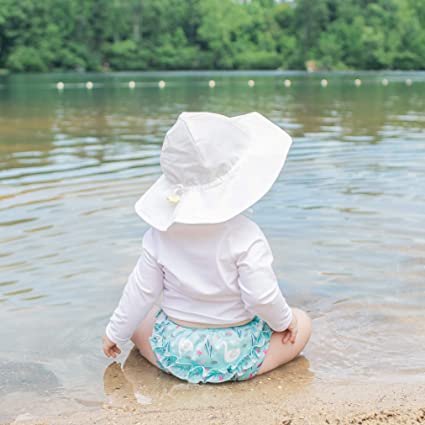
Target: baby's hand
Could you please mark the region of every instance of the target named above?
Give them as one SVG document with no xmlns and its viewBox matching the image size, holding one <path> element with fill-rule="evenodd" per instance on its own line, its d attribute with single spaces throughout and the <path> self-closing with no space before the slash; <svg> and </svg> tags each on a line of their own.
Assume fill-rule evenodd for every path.
<svg viewBox="0 0 425 425">
<path fill-rule="evenodd" d="M 291 323 L 287 329 L 283 332 L 282 342 L 285 344 L 289 341 L 293 344 L 295 343 L 297 332 L 298 334 L 298 324 L 297 319 L 295 315 L 293 315 L 293 318 Z"/>
<path fill-rule="evenodd" d="M 103 338 L 103 349 L 104 353 L 107 357 L 111 357 L 116 358 L 117 354 L 121 354 L 121 351 L 117 345 L 113 342 L 105 335 Z"/>
</svg>

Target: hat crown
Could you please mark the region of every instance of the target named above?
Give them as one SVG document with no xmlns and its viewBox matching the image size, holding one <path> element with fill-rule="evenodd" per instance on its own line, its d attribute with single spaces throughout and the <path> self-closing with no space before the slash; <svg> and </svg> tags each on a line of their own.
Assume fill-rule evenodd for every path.
<svg viewBox="0 0 425 425">
<path fill-rule="evenodd" d="M 179 116 L 175 124 L 167 131 L 161 153 L 160 162 L 163 173 L 170 182 L 187 186 L 204 185 L 212 183 L 227 174 L 236 164 L 247 148 L 249 143 L 249 136 L 241 129 L 235 126 L 229 117 L 220 114 L 208 112 L 183 112 Z"/>
</svg>

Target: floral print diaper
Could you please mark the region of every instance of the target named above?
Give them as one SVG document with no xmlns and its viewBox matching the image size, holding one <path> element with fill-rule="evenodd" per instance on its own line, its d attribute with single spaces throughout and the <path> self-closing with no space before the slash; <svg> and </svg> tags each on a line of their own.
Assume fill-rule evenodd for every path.
<svg viewBox="0 0 425 425">
<path fill-rule="evenodd" d="M 222 328 L 200 328 L 181 326 L 169 319 L 161 309 L 157 314 L 152 336 L 150 338 L 150 343 L 160 369 L 190 383 L 219 383 L 227 381 L 236 381 L 249 379 L 256 375 L 267 353 L 272 333 L 271 328 L 261 319 L 257 316 L 246 325 Z"/>
</svg>

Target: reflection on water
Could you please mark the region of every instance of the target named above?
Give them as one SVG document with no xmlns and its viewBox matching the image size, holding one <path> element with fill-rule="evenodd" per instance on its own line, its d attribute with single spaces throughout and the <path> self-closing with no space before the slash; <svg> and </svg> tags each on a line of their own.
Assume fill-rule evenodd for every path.
<svg viewBox="0 0 425 425">
<path fill-rule="evenodd" d="M 362 87 L 355 87 L 353 81 L 358 75 L 330 74 L 328 88 L 320 87 L 320 75 L 291 74 L 292 86 L 286 89 L 281 82 L 289 76 L 261 73 L 151 73 L 91 75 L 96 88 L 86 91 L 81 75 L 11 76 L 0 79 L 0 336 L 0 361 L 35 364 L 59 379 L 61 396 L 77 403 L 97 402 L 103 398 L 102 373 L 110 362 L 102 357 L 99 338 L 139 252 L 141 237 L 146 227 L 133 212 L 133 204 L 159 174 L 159 151 L 163 136 L 182 110 L 207 110 L 232 115 L 258 110 L 286 129 L 295 139 L 283 173 L 269 194 L 254 207 L 253 215 L 270 239 L 275 255 L 275 268 L 289 303 L 307 310 L 313 318 L 314 335 L 305 352 L 315 379 L 424 379 L 425 319 L 425 233 L 424 229 L 425 193 L 425 74 L 387 74 L 390 84 L 385 88 L 381 83 L 384 74 L 361 73 Z M 0 396 L 0 413 L 18 388 L 12 386 L 7 403 Z M 54 85 L 59 80 L 65 81 L 65 90 L 58 92 Z M 162 91 L 155 83 L 164 78 L 168 84 Z M 126 87 L 129 80 L 137 81 L 136 90 Z M 207 87 L 211 77 L 218 83 L 214 89 Z M 248 78 L 257 80 L 254 88 L 247 87 Z M 406 77 L 413 80 L 412 87 L 405 84 Z"/>
</svg>

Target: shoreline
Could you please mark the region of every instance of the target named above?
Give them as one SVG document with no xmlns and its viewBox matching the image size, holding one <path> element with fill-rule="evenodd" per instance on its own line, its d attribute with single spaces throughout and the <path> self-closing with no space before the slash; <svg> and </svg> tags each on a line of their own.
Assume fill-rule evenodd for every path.
<svg viewBox="0 0 425 425">
<path fill-rule="evenodd" d="M 323 382 L 308 370 L 309 362 L 304 356 L 300 356 L 283 367 L 249 381 L 218 384 L 188 384 L 165 374 L 150 365 L 133 350 L 122 367 L 117 363 L 112 363 L 105 371 L 104 388 L 107 399 L 103 405 L 89 409 L 84 408 L 68 413 L 54 413 L 54 402 L 51 415 L 32 416 L 30 412 L 2 424 L 19 425 L 86 425 L 93 424 L 138 425 L 203 424 L 267 425 L 336 424 L 425 424 L 425 382 L 354 382 L 352 378 L 335 382 Z"/>
<path fill-rule="evenodd" d="M 257 401 L 250 400 L 249 404 L 243 399 L 230 400 L 226 403 L 215 404 L 213 400 L 202 408 L 198 406 L 194 408 L 184 406 L 169 408 L 164 406 L 143 408 L 130 404 L 118 406 L 106 404 L 99 409 L 65 415 L 34 417 L 30 415 L 20 415 L 15 420 L 5 423 L 12 425 L 71 425 L 108 424 L 125 425 L 129 424 L 150 425 L 176 425 L 192 423 L 199 424 L 223 424 L 248 425 L 252 424 L 273 425 L 277 424 L 292 425 L 310 424 L 314 425 L 329 424 L 347 425 L 358 424 L 425 424 L 425 401 L 420 399 L 424 395 L 425 387 L 415 391 L 399 386 L 397 390 L 379 387 L 375 393 L 367 391 L 368 397 L 356 398 L 353 393 L 360 390 L 349 386 L 323 386 L 320 391 L 302 395 L 286 394 L 287 398 L 283 400 L 266 401 L 263 394 L 257 394 Z M 354 397 L 348 401 L 345 397 L 337 396 L 332 392 L 336 390 Z M 328 391 L 331 396 L 322 396 Z"/>
<path fill-rule="evenodd" d="M 311 71 L 304 69 L 282 69 L 278 68 L 274 69 L 172 69 L 121 70 L 81 70 L 61 70 L 59 69 L 40 72 L 19 72 L 10 70 L 3 67 L 0 71 L 0 76 L 45 76 L 61 74 L 65 76 L 91 76 L 96 74 L 103 77 L 108 75 L 113 76 L 121 75 L 123 76 L 138 75 L 142 76 L 163 75 L 169 75 L 173 77 L 184 76 L 188 74 L 208 77 L 209 75 L 240 76 L 248 76 L 252 75 L 263 76 L 301 76 L 308 75 L 306 76 L 337 75 L 362 75 L 375 74 L 378 76 L 385 75 L 414 74 L 425 75 L 425 69 L 412 70 L 394 69 L 323 69 Z"/>
</svg>

